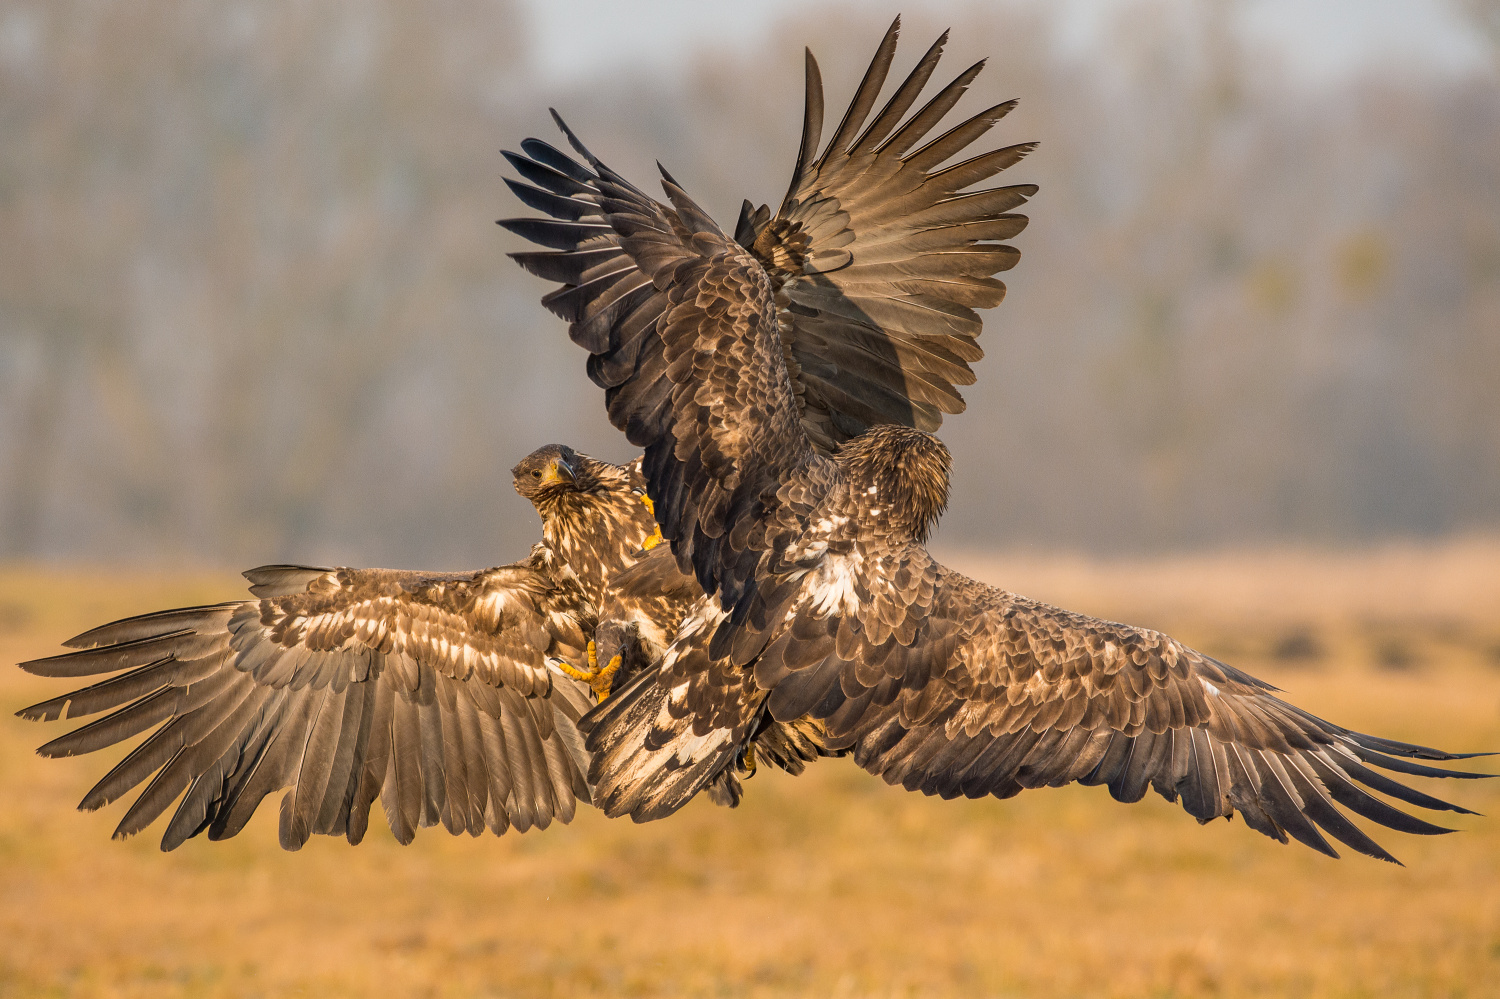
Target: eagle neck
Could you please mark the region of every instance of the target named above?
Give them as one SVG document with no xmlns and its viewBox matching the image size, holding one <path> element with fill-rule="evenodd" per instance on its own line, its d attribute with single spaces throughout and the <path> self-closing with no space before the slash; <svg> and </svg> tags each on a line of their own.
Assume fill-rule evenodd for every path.
<svg viewBox="0 0 1500 999">
<path fill-rule="evenodd" d="M 590 601 L 597 606 L 601 604 L 606 585 L 613 576 L 636 562 L 635 556 L 654 529 L 654 521 L 639 496 L 627 488 L 600 488 L 559 493 L 537 504 L 543 520 L 543 535 L 546 542 L 573 570 Z"/>
</svg>

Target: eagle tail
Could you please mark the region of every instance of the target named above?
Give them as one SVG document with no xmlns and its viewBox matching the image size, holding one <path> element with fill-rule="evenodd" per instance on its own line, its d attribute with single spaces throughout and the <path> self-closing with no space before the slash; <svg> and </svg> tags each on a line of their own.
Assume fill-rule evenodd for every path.
<svg viewBox="0 0 1500 999">
<path fill-rule="evenodd" d="M 579 725 L 592 758 L 589 779 L 595 788 L 594 802 L 611 818 L 628 815 L 638 823 L 670 816 L 712 783 L 715 800 L 732 796 L 720 775 L 731 768 L 738 756 L 740 738 L 732 728 L 715 728 L 702 735 L 694 731 L 693 716 L 674 716 L 671 703 L 672 690 L 665 686 L 658 667 L 638 675 L 633 681 L 582 719 Z"/>
</svg>

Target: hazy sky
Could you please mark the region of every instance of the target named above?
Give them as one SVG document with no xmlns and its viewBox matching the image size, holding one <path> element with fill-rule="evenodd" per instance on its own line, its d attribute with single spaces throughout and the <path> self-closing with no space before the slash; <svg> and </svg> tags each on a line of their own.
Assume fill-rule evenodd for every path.
<svg viewBox="0 0 1500 999">
<path fill-rule="evenodd" d="M 691 61 L 665 58 L 661 54 L 710 47 L 751 46 L 769 34 L 778 20 L 794 11 L 834 5 L 841 0 L 648 0 L 521 0 L 531 22 L 530 50 L 545 81 L 561 84 L 631 67 L 670 73 Z M 1335 82 L 1355 71 L 1383 67 L 1398 71 L 1435 68 L 1463 73 L 1482 65 L 1487 57 L 1482 42 L 1471 33 L 1449 0 L 1242 0 L 1242 26 L 1252 39 L 1282 50 L 1286 68 L 1312 83 Z M 1133 0 L 1030 0 L 1063 7 L 1059 45 L 1073 49 L 1090 46 L 1110 10 Z M 864 0 L 872 21 L 882 21 L 905 9 L 935 10 L 972 5 L 973 0 L 925 0 L 920 5 L 898 0 Z"/>
</svg>

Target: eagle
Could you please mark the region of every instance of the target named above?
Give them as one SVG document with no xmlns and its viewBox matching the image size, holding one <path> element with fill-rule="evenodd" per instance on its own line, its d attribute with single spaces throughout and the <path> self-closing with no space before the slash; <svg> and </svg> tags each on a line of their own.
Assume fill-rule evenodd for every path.
<svg viewBox="0 0 1500 999">
<path fill-rule="evenodd" d="M 578 160 L 534 139 L 511 162 L 543 189 L 517 191 L 554 220 L 510 225 L 555 251 L 520 256 L 523 267 L 563 283 L 543 300 L 570 320 L 571 337 L 590 352 L 588 372 L 606 392 L 608 417 L 644 453 L 642 467 L 658 524 L 680 569 L 703 591 L 660 657 L 582 720 L 596 802 L 609 816 L 660 819 L 747 765 L 754 738 L 771 726 L 812 726 L 824 750 L 849 752 L 858 765 L 892 784 L 942 797 L 1008 797 L 1035 786 L 1106 785 L 1117 801 L 1137 801 L 1151 788 L 1202 822 L 1239 813 L 1253 830 L 1337 856 L 1327 836 L 1376 859 L 1395 860 L 1342 811 L 1412 834 L 1449 831 L 1392 806 L 1371 791 L 1428 809 L 1468 812 L 1383 774 L 1482 777 L 1429 765 L 1471 757 L 1357 733 L 1311 715 L 1277 696 L 1276 688 L 1158 632 L 1080 615 L 975 581 L 934 561 L 924 543 L 948 502 L 951 455 L 932 432 L 979 328 L 973 309 L 999 301 L 993 274 L 1010 258 L 992 242 L 1018 229 L 1005 212 L 1021 198 L 1003 189 L 969 190 L 1019 155 L 1001 150 L 943 166 L 1005 111 L 1002 104 L 913 149 L 971 74 L 906 118 L 941 40 L 871 119 L 895 43 L 894 24 L 849 109 L 820 156 L 822 98 L 815 62 L 808 56 L 805 136 L 791 187 L 775 217 L 747 204 L 730 236 L 662 168 L 663 203 L 644 193 L 594 156 L 553 112 Z M 919 419 L 894 419 L 890 408 L 841 408 L 841 385 L 892 386 L 891 374 L 905 378 Z"/>
<path fill-rule="evenodd" d="M 181 797 L 162 838 L 165 851 L 204 831 L 215 841 L 238 833 L 267 794 L 289 786 L 280 811 L 280 843 L 296 850 L 315 832 L 363 839 L 373 801 L 379 797 L 396 839 L 409 843 L 417 828 L 440 823 L 451 832 L 520 831 L 572 820 L 578 801 L 589 802 L 588 765 L 577 724 L 610 679 L 583 667 L 610 579 L 633 566 L 658 537 L 638 460 L 620 467 L 559 444 L 532 452 L 512 469 L 515 487 L 542 516 L 543 538 L 522 561 L 475 572 L 432 572 L 272 565 L 246 571 L 253 599 L 155 612 L 97 627 L 63 643 L 77 651 L 20 664 L 28 673 L 61 678 L 112 676 L 18 712 L 24 719 L 51 720 L 111 712 L 40 747 L 42 756 L 63 757 L 104 749 L 159 726 L 85 795 L 80 808 L 96 810 L 151 779 L 117 826 L 116 838 L 140 832 Z M 683 599 L 671 620 L 671 607 L 658 608 L 673 628 L 692 601 Z"/>
</svg>

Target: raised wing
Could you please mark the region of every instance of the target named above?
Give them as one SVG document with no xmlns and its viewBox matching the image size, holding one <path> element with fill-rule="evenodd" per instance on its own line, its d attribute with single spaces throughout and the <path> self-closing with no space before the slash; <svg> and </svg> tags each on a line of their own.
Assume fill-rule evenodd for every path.
<svg viewBox="0 0 1500 999">
<path fill-rule="evenodd" d="M 657 519 L 684 572 L 694 573 L 705 590 L 732 605 L 750 584 L 762 553 L 775 547 L 777 537 L 801 534 L 805 518 L 837 476 L 831 461 L 816 454 L 802 426 L 784 358 L 769 278 L 751 254 L 730 238 L 663 172 L 670 209 L 650 198 L 588 152 L 558 119 L 576 150 L 588 160 L 602 224 L 612 235 L 601 241 L 624 259 L 635 278 L 607 278 L 627 283 L 646 282 L 626 297 L 648 296 L 657 312 L 634 337 L 634 366 L 620 369 L 606 396 L 610 420 L 645 451 L 642 465 Z M 575 340 L 604 350 L 620 330 L 603 298 L 593 298 L 571 325 Z M 579 293 L 594 285 L 585 277 Z"/>
<path fill-rule="evenodd" d="M 774 219 L 767 208 L 744 203 L 735 238 L 751 249 L 771 277 L 781 311 L 788 366 L 810 435 L 820 444 L 841 442 L 876 424 L 897 423 L 933 432 L 946 414 L 962 413 L 965 404 L 956 387 L 976 380 L 968 364 L 983 356 L 976 342 L 982 324 L 976 311 L 1002 302 L 1006 287 L 992 275 L 1015 266 L 1020 252 L 1003 242 L 1021 233 L 1029 220 L 1013 211 L 1037 192 L 1035 184 L 971 190 L 1020 160 L 1036 143 L 1024 143 L 981 153 L 947 166 L 1016 106 L 1013 100 L 988 108 L 932 139 L 927 137 L 954 106 L 983 67 L 983 61 L 968 68 L 909 117 L 905 117 L 934 72 L 948 35 L 941 36 L 871 119 L 894 56 L 900 23 L 898 17 L 886 34 L 849 107 L 821 155 L 817 155 L 824 106 L 819 66 L 808 51 L 803 139 L 790 187 Z"/>
<path fill-rule="evenodd" d="M 994 242 L 1018 234 L 1026 219 L 1009 213 L 1036 191 L 1034 185 L 967 191 L 1024 156 L 1030 144 L 990 152 L 944 169 L 940 165 L 971 145 L 1012 105 L 993 107 L 913 151 L 958 100 L 981 67 L 972 67 L 902 123 L 936 65 L 944 41 L 940 38 L 862 134 L 894 53 L 899 20 L 887 34 L 847 114 L 822 157 L 812 161 L 821 129 L 822 93 L 816 66 L 809 55 L 804 137 L 790 192 L 775 220 L 766 209 L 743 211 L 735 235 L 766 271 L 780 318 L 786 368 L 799 415 L 812 444 L 824 452 L 876 423 L 893 423 L 932 430 L 964 404 L 954 386 L 973 382 L 968 363 L 979 358 L 977 309 L 999 304 L 1005 288 L 990 275 L 1014 265 L 1016 250 Z M 527 183 L 506 181 L 522 203 L 551 217 L 502 220 L 501 225 L 550 249 L 513 255 L 525 269 L 562 285 L 542 301 L 570 323 L 571 337 L 590 352 L 589 375 L 612 393 L 631 381 L 651 380 L 663 371 L 657 337 L 659 320 L 668 303 L 665 287 L 635 261 L 600 208 L 601 176 L 543 141 L 528 138 L 508 159 Z M 652 206 L 657 224 L 684 237 L 704 226 L 635 191 Z"/>
<path fill-rule="evenodd" d="M 256 599 L 147 614 L 95 628 L 64 644 L 83 650 L 21 664 L 28 672 L 56 678 L 117 674 L 18 713 L 34 721 L 110 713 L 40 747 L 41 756 L 60 757 L 95 751 L 155 729 L 86 795 L 79 807 L 96 810 L 152 778 L 116 828 L 116 838 L 138 833 L 181 797 L 162 838 L 164 851 L 205 830 L 215 840 L 237 834 L 266 795 L 287 786 L 280 813 L 280 843 L 296 850 L 314 833 L 344 834 L 352 844 L 362 840 L 377 795 L 397 840 L 409 843 L 417 827 L 441 823 L 452 832 L 523 830 L 572 819 L 577 799 L 589 800 L 584 753 L 575 723 L 592 704 L 585 687 L 548 670 L 549 654 L 579 659 L 593 614 L 576 585 L 550 571 L 545 550 L 525 562 L 474 573 L 434 574 L 396 571 L 269 566 L 247 572 Z"/>
</svg>

